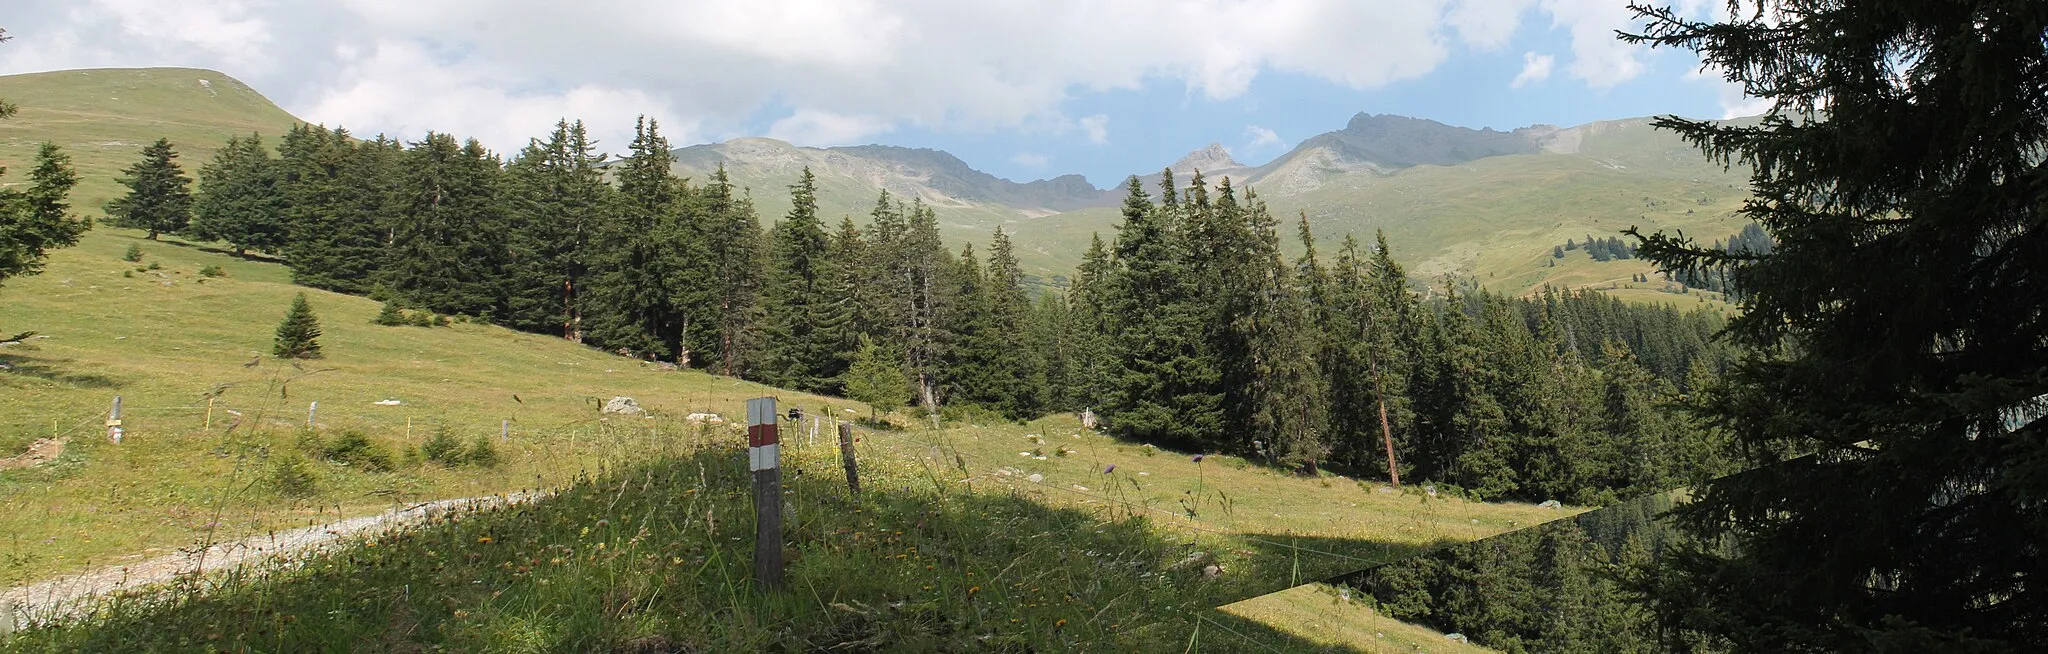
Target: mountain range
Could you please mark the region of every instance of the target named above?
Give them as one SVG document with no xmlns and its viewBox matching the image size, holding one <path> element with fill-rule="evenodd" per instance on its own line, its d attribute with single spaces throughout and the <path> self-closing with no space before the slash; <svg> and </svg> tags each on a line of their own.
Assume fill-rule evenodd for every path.
<svg viewBox="0 0 2048 654">
<path fill-rule="evenodd" d="M 1458 127 L 1427 119 L 1360 112 L 1342 128 L 1305 139 L 1289 151 L 1261 165 L 1246 165 L 1214 143 L 1164 165 L 1183 186 L 1197 169 L 1213 184 L 1227 177 L 1239 188 L 1250 186 L 1288 223 L 1284 239 L 1299 253 L 1291 221 L 1305 218 L 1327 255 L 1348 234 L 1369 243 L 1375 231 L 1385 231 L 1396 255 L 1417 277 L 1462 274 L 1503 292 L 1522 293 L 1548 285 L 1609 287 L 1626 298 L 1676 300 L 1653 284 L 1626 283 L 1650 268 L 1639 261 L 1594 262 L 1584 256 L 1556 258 L 1552 248 L 1571 239 L 1612 236 L 1623 228 L 1678 229 L 1710 239 L 1735 233 L 1744 222 L 1733 213 L 1747 193 L 1745 171 L 1725 169 L 1640 117 L 1568 127 L 1538 125 L 1507 131 Z M 989 174 L 942 150 L 875 145 L 812 149 L 759 137 L 675 149 L 677 173 L 701 181 L 722 163 L 735 183 L 748 189 L 765 225 L 788 211 L 787 188 L 807 165 L 818 177 L 821 214 L 834 221 L 844 214 L 861 223 L 882 190 L 934 206 L 948 240 L 984 243 L 998 225 L 1011 234 L 1027 272 L 1056 286 L 1078 262 L 1092 235 L 1113 239 L 1124 179 L 1100 189 L 1078 174 L 1019 183 Z M 166 135 L 178 144 L 189 172 L 230 136 L 255 131 L 277 136 L 297 120 L 245 84 L 214 70 L 155 68 L 66 71 L 0 77 L 0 96 L 22 107 L 17 117 L 0 123 L 0 165 L 22 171 L 38 142 L 52 140 L 72 151 L 85 178 L 74 205 L 90 215 L 119 189 L 111 179 L 144 143 Z M 1132 171 L 1156 194 L 1158 171 Z"/>
</svg>

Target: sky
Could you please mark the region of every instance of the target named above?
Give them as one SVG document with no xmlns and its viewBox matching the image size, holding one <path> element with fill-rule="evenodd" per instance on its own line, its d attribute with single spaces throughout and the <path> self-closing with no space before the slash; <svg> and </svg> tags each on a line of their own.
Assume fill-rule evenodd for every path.
<svg viewBox="0 0 2048 654">
<path fill-rule="evenodd" d="M 944 149 L 986 172 L 1018 181 L 1081 173 L 1099 187 L 1160 169 L 1190 151 L 1218 142 L 1244 164 L 1260 165 L 1359 113 L 1412 115 L 1463 127 L 1500 129 L 1668 114 L 1700 118 L 1748 116 L 1766 109 L 1684 51 L 1623 44 L 1613 34 L 1638 25 L 1620 0 L 583 0 L 11 0 L 0 24 L 14 40 L 0 45 L 0 75 L 82 68 L 174 66 L 213 69 L 244 81 L 301 119 L 415 140 L 431 130 L 473 138 L 509 154 L 565 117 L 584 120 L 607 152 L 624 151 L 637 115 L 653 117 L 675 146 L 759 135 L 815 147 L 874 143 Z M 1714 0 L 1670 0 L 1682 14 L 1704 18 L 1726 9 Z"/>
</svg>

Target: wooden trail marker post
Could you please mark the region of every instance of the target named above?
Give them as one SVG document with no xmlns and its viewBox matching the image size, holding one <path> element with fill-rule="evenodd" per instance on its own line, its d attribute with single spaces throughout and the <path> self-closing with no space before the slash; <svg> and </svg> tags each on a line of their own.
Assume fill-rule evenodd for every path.
<svg viewBox="0 0 2048 654">
<path fill-rule="evenodd" d="M 757 517 L 757 533 L 754 557 L 754 570 L 757 583 L 764 589 L 779 589 L 783 587 L 782 495 L 779 462 L 779 438 L 775 397 L 749 399 L 747 403 L 749 447 L 748 453 L 754 484 L 754 501 Z"/>
<path fill-rule="evenodd" d="M 111 442 L 118 444 L 122 442 L 124 432 L 120 415 L 121 414 L 122 396 L 116 395 L 113 400 L 111 409 L 105 424 L 108 428 L 108 435 Z"/>
<path fill-rule="evenodd" d="M 858 496 L 860 492 L 859 481 L 852 434 L 852 425 L 841 423 L 837 429 L 842 461 L 850 491 L 852 495 Z"/>
</svg>

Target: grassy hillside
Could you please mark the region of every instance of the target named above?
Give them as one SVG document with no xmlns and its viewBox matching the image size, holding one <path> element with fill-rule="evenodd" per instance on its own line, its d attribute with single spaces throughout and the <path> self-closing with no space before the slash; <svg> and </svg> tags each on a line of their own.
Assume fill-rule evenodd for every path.
<svg viewBox="0 0 2048 654">
<path fill-rule="evenodd" d="M 380 305 L 370 300 L 291 286 L 281 265 L 243 260 L 172 241 L 152 244 L 133 232 L 100 228 L 76 247 L 54 251 L 47 272 L 0 286 L 0 332 L 38 331 L 38 337 L 0 351 L 0 454 L 11 457 L 39 437 L 68 437 L 68 450 L 55 466 L 0 472 L 0 573 L 0 585 L 107 563 L 208 537 L 222 538 L 380 510 L 404 501 L 477 495 L 560 483 L 580 471 L 634 455 L 645 444 L 694 434 L 681 419 L 695 410 L 737 415 L 743 399 L 771 393 L 818 408 L 852 403 L 765 389 L 755 384 L 693 372 L 673 372 L 551 338 L 480 325 L 431 328 L 370 325 Z M 365 474 L 338 465 L 319 468 L 325 490 L 311 501 L 276 497 L 259 484 L 272 452 L 292 443 L 312 401 L 319 403 L 316 420 L 326 434 L 352 429 L 366 433 L 395 455 L 444 427 L 468 442 L 479 436 L 495 439 L 510 421 L 503 464 L 495 469 L 417 467 L 390 474 Z M 252 367 L 243 365 L 269 350 L 273 332 L 294 293 L 304 291 L 322 322 L 325 357 L 297 368 L 268 359 Z M 632 396 L 657 418 L 601 418 L 597 404 L 616 395 Z M 102 419 L 115 395 L 123 396 L 126 442 L 107 444 Z M 144 263 L 121 261 L 127 246 L 141 244 Z M 204 395 L 219 388 L 209 430 Z M 202 279 L 199 268 L 220 265 L 226 277 Z"/>
<path fill-rule="evenodd" d="M 137 160 L 141 148 L 161 137 L 172 140 L 188 175 L 196 178 L 197 170 L 228 137 L 256 132 L 273 137 L 300 121 L 242 82 L 219 72 L 182 68 L 76 70 L 0 76 L 0 97 L 20 107 L 18 115 L 0 122 L 0 164 L 11 171 L 0 184 L 25 183 L 23 178 L 40 143 L 52 141 L 71 154 L 82 178 L 73 195 L 73 206 L 86 215 L 98 215 L 100 206 L 123 190 L 115 181 L 121 169 Z"/>
<path fill-rule="evenodd" d="M 410 617 L 372 612 L 355 626 L 321 623 L 319 638 L 411 625 L 437 626 L 419 640 L 493 647 L 518 642 L 595 643 L 652 635 L 747 647 L 786 641 L 796 624 L 804 638 L 945 638 L 961 625 L 1042 644 L 1021 625 L 1079 643 L 1185 643 L 1190 611 L 1575 513 L 1516 504 L 1479 504 L 1336 477 L 1301 478 L 1230 456 L 1193 457 L 1094 435 L 1068 415 L 1025 424 L 953 424 L 937 431 L 864 432 L 859 445 L 874 501 L 851 510 L 828 499 L 840 482 L 831 448 L 791 446 L 794 492 L 824 499 L 801 510 L 794 538 L 805 562 L 796 568 L 817 595 L 762 600 L 729 591 L 749 552 L 742 543 L 691 526 L 688 517 L 709 509 L 720 523 L 746 521 L 738 436 L 728 429 L 697 430 L 681 417 L 701 410 L 736 416 L 743 399 L 770 393 L 824 416 L 860 406 L 688 371 L 669 371 L 554 339 L 469 323 L 437 328 L 372 326 L 378 304 L 362 298 L 306 290 L 322 321 L 325 358 L 296 366 L 259 359 L 296 288 L 277 264 L 245 260 L 176 241 L 146 243 L 137 232 L 102 228 L 53 255 L 47 273 L 0 286 L 0 331 L 38 330 L 40 336 L 0 350 L 0 455 L 9 458 L 38 438 L 62 438 L 66 450 L 54 462 L 0 472 L 0 586 L 129 561 L 184 546 L 376 512 L 402 503 L 570 485 L 588 491 L 451 525 L 431 525 L 381 545 L 324 555 L 308 572 L 146 620 L 179 627 L 158 635 L 196 639 L 230 632 L 207 611 L 247 611 L 249 602 L 361 602 L 390 597 L 384 572 L 446 562 L 447 539 L 522 541 L 524 550 L 479 549 L 442 576 L 520 574 L 500 580 L 525 590 L 479 595 L 461 583 L 411 584 Z M 681 523 L 655 559 L 563 558 L 560 576 L 528 575 L 544 548 L 595 546 L 583 526 L 639 524 L 653 507 Z M 701 617 L 763 602 L 769 617 L 722 634 L 593 608 L 623 597 Z M 439 467 L 409 455 L 444 427 L 466 444 L 486 439 L 502 456 L 496 467 Z M 360 432 L 394 459 L 390 472 L 320 461 L 306 434 L 331 444 L 345 431 Z M 305 498 L 281 493 L 273 473 L 297 452 L 308 456 L 316 491 Z M 120 614 L 91 631 L 51 635 L 58 648 L 130 638 Z M 635 396 L 653 418 L 601 417 L 596 403 L 614 395 Z M 123 396 L 124 443 L 107 443 L 101 418 L 114 395 Z M 606 553 L 634 547 L 634 532 L 605 535 Z M 960 582 L 932 583 L 937 566 L 953 566 Z M 1165 631 L 1124 633 L 1137 620 L 1156 620 Z M 121 260 L 130 245 L 142 247 L 143 262 Z M 550 602 L 590 607 L 551 615 Z M 301 428 L 315 400 L 317 429 Z M 205 266 L 221 266 L 225 277 L 201 277 Z M 635 578 L 628 586 L 589 584 Z M 1198 569 L 1218 565 L 1213 581 Z"/>
</svg>

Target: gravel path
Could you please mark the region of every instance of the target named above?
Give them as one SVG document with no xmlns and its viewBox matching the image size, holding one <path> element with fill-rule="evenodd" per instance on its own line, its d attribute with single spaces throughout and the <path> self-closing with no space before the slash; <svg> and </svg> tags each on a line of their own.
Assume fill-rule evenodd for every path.
<svg viewBox="0 0 2048 654">
<path fill-rule="evenodd" d="M 109 593 L 166 582 L 185 575 L 202 574 L 261 564 L 268 560 L 335 545 L 352 536 L 367 536 L 455 511 L 524 502 L 536 498 L 538 494 L 522 493 L 510 495 L 440 500 L 341 521 L 216 544 L 202 549 L 187 550 L 127 565 L 115 566 L 7 590 L 0 598 L 0 634 L 6 634 L 37 621 L 72 616 L 91 603 L 84 600 Z"/>
</svg>

